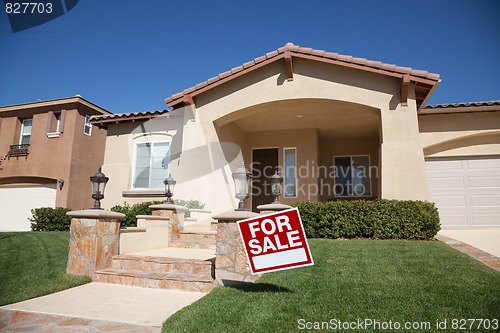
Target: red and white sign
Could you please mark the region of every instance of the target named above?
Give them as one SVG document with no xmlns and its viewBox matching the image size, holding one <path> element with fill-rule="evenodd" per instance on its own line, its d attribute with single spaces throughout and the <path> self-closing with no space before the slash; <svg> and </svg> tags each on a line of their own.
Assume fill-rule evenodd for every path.
<svg viewBox="0 0 500 333">
<path fill-rule="evenodd" d="M 293 208 L 278 212 L 257 217 L 238 221 L 237 224 L 244 246 L 252 274 L 257 274 L 313 265 L 314 264 L 307 241 L 300 216 L 297 208 Z"/>
</svg>

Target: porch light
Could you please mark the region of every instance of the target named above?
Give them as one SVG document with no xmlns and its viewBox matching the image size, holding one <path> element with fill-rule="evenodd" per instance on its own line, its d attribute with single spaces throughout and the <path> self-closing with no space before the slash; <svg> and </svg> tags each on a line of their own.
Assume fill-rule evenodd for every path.
<svg viewBox="0 0 500 333">
<path fill-rule="evenodd" d="M 245 211 L 247 210 L 244 205 L 244 200 L 249 197 L 249 187 L 250 181 L 252 177 L 251 173 L 245 168 L 244 162 L 242 162 L 240 166 L 232 175 L 235 185 L 235 193 L 236 191 L 235 197 L 240 200 L 238 206 L 237 211 Z"/>
<path fill-rule="evenodd" d="M 271 190 L 273 197 L 274 195 L 274 200 L 271 204 L 280 204 L 279 199 L 280 194 L 281 196 L 282 191 L 282 187 L 283 177 L 282 177 L 278 175 L 278 171 L 276 168 L 275 173 L 271 178 L 270 176 Z"/>
<path fill-rule="evenodd" d="M 106 175 L 102 173 L 102 167 L 99 167 L 98 171 L 94 176 L 90 176 L 90 178 L 92 189 L 92 198 L 95 200 L 93 209 L 102 209 L 101 206 L 100 202 L 104 197 L 104 191 L 109 178 L 105 176 Z"/>
<path fill-rule="evenodd" d="M 176 186 L 176 181 L 172 178 L 170 174 L 169 173 L 169 177 L 166 178 L 163 182 L 165 186 L 165 190 L 166 202 L 167 204 L 171 204 L 172 202 L 171 198 L 172 198 L 174 190 L 175 184 Z"/>
</svg>

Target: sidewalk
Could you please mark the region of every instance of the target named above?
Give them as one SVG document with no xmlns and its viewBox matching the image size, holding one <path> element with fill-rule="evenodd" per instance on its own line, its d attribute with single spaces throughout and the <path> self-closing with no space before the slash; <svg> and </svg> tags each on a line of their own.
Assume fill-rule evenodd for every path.
<svg viewBox="0 0 500 333">
<path fill-rule="evenodd" d="M 97 283 L 92 283 L 53 294 L 5 306 L 0 308 L 0 332 L 122 332 L 161 332 L 162 325 L 165 320 L 180 309 L 193 303 L 205 295 L 204 293 L 157 289 Z"/>
</svg>

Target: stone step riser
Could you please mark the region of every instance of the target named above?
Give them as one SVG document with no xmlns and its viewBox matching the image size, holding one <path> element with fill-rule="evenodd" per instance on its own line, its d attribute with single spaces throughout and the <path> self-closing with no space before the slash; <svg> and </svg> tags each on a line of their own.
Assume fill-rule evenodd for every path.
<svg viewBox="0 0 500 333">
<path fill-rule="evenodd" d="M 209 292 L 217 285 L 213 282 L 197 281 L 187 281 L 171 279 L 156 279 L 144 277 L 135 277 L 123 275 L 104 274 L 96 273 L 93 279 L 94 282 L 108 283 L 149 288 L 164 289 L 176 289 L 194 292 Z"/>
<path fill-rule="evenodd" d="M 216 235 L 214 234 L 194 233 L 181 233 L 179 239 L 179 240 L 192 241 L 211 241 L 215 243 L 216 239 Z"/>
<path fill-rule="evenodd" d="M 149 272 L 170 273 L 178 273 L 202 276 L 212 276 L 213 266 L 211 262 L 180 262 L 162 263 L 151 261 L 140 260 L 122 259 L 114 258 L 112 264 L 112 268 L 117 269 L 137 270 Z"/>
<path fill-rule="evenodd" d="M 178 248 L 182 248 L 203 249 L 214 249 L 217 247 L 216 246 L 215 242 L 208 242 L 196 241 L 186 242 L 174 240 L 170 242 L 169 247 Z"/>
</svg>

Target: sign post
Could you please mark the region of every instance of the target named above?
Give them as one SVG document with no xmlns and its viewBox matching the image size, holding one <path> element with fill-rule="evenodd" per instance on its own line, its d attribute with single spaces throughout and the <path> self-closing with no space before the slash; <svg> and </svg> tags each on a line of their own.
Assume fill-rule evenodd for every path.
<svg viewBox="0 0 500 333">
<path fill-rule="evenodd" d="M 252 275 L 263 273 L 314 265 L 303 227 L 299 212 L 297 208 L 294 208 L 274 213 L 238 221 L 237 223 L 251 270 Z"/>
</svg>

